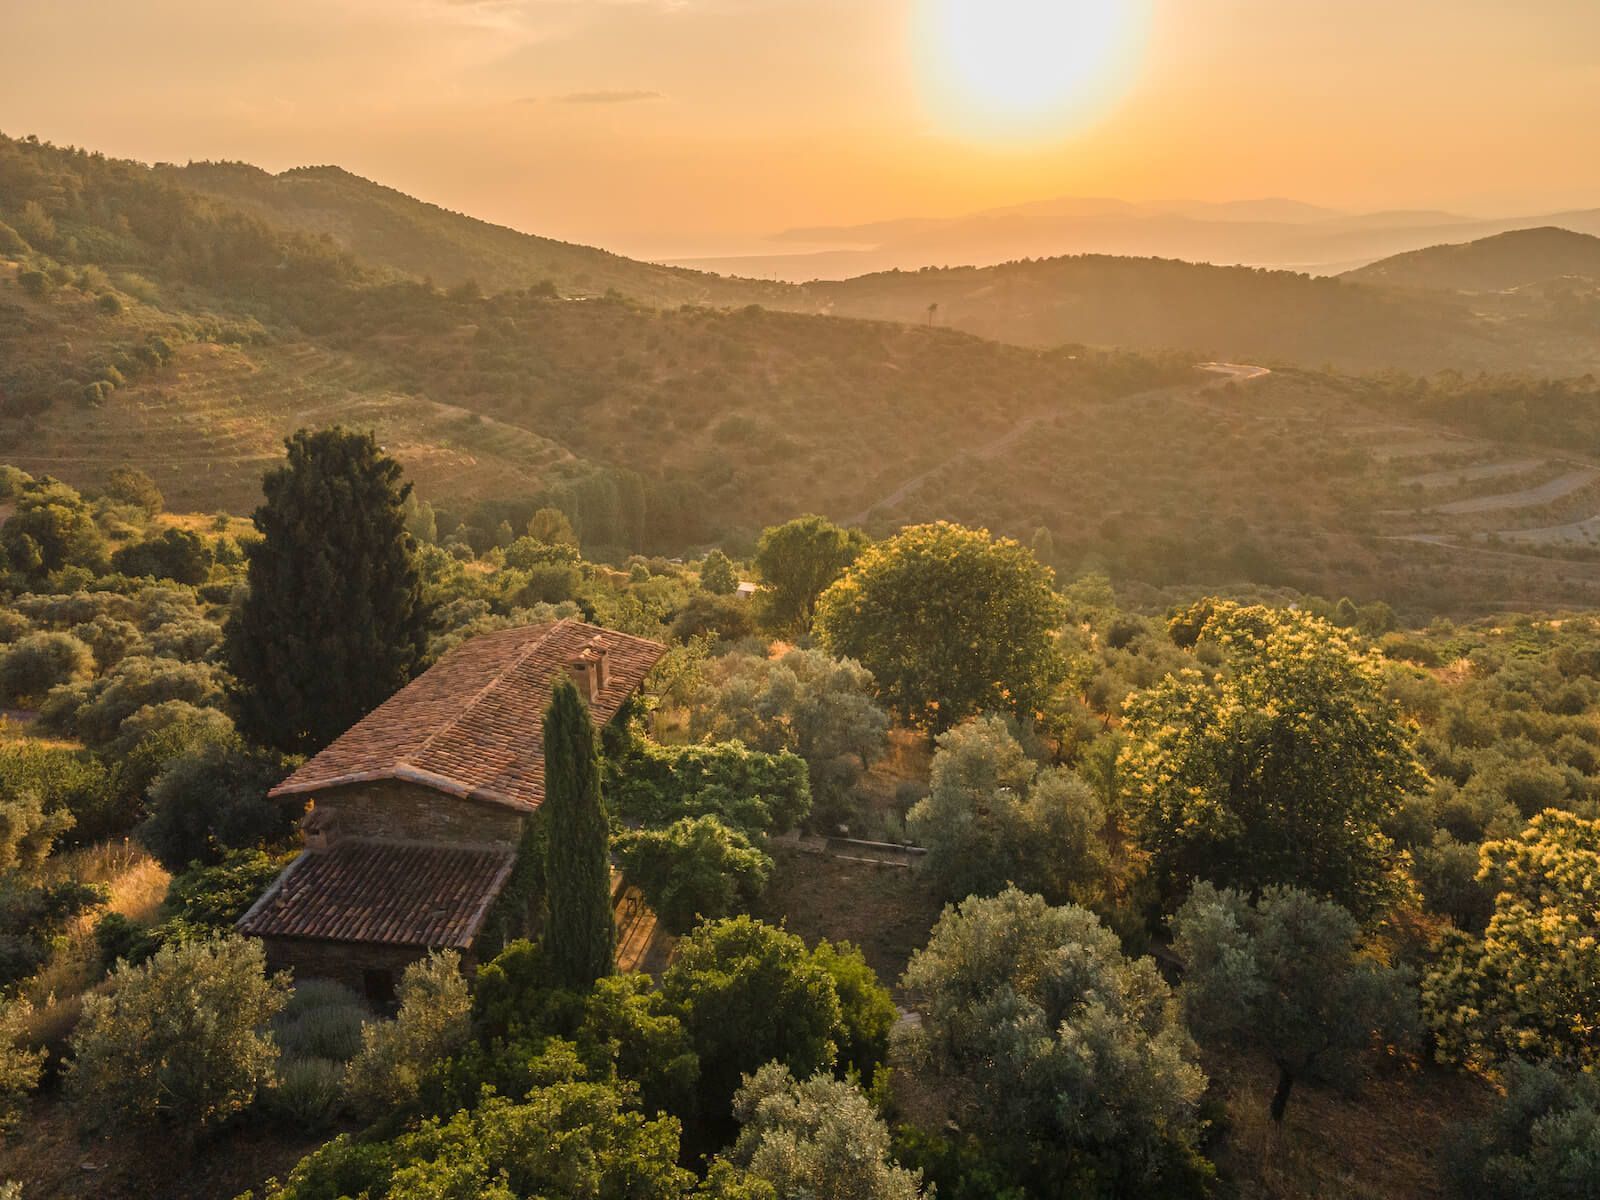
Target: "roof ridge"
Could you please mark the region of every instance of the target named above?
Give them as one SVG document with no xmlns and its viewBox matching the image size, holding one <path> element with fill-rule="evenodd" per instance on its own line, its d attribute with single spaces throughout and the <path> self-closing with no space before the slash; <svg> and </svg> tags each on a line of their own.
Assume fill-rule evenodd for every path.
<svg viewBox="0 0 1600 1200">
<path fill-rule="evenodd" d="M 535 650 L 545 645 L 558 628 L 575 620 L 566 616 L 547 624 L 539 636 L 530 640 L 522 652 L 505 668 L 492 676 L 450 720 L 434 729 L 425 739 L 396 761 L 395 767 L 419 771 L 413 759 L 423 757 L 436 740 L 455 729 L 476 707 L 486 696 L 500 685 L 506 677 L 523 665 Z"/>
</svg>

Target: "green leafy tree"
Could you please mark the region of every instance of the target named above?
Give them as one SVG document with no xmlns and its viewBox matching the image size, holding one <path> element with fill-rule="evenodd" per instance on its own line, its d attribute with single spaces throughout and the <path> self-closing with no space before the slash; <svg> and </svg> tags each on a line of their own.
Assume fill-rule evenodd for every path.
<svg viewBox="0 0 1600 1200">
<path fill-rule="evenodd" d="M 945 910 L 926 946 L 914 955 L 902 981 L 922 1015 L 921 1023 L 896 1032 L 909 1064 L 949 1090 L 961 1125 L 972 1132 L 1013 1182 L 1033 1195 L 1194 1195 L 1183 1189 L 1206 1172 L 1195 1148 L 1199 1132 L 1198 1103 L 1206 1082 L 1170 991 L 1150 959 L 1126 960 L 1115 935 L 1087 911 L 1075 906 L 1054 907 L 1012 888 L 995 898 L 973 898 Z"/>
<path fill-rule="evenodd" d="M 747 1079 L 734 1098 L 734 1114 L 742 1129 L 725 1160 L 772 1187 L 778 1197 L 805 1197 L 809 1200 L 916 1200 L 923 1195 L 918 1174 L 897 1166 L 891 1158 L 889 1130 L 870 1102 L 855 1085 L 823 1074 L 798 1082 L 782 1064 L 768 1063 Z"/>
<path fill-rule="evenodd" d="M 252 1103 L 258 1088 L 269 1081 L 279 1052 L 264 1027 L 286 1003 L 288 988 L 283 977 L 267 978 L 261 943 L 230 937 L 163 947 L 152 959 L 138 966 L 122 964 L 111 975 L 107 991 L 84 996 L 82 1019 L 71 1037 L 70 1092 L 84 1114 L 116 1124 L 143 1125 L 163 1120 L 180 1138 L 191 1138 Z"/>
<path fill-rule="evenodd" d="M 158 535 L 121 548 L 112 555 L 111 566 L 114 571 L 133 577 L 145 576 L 193 585 L 203 583 L 208 578 L 214 559 L 213 552 L 202 537 L 192 531 L 170 528 Z"/>
<path fill-rule="evenodd" d="M 808 1077 L 835 1064 L 841 1009 L 831 974 L 808 954 L 800 938 L 745 916 L 704 923 L 682 941 L 660 985 L 670 1007 L 680 1016 L 700 1058 L 702 1111 L 713 1120 L 727 1112 L 742 1075 L 772 1060 L 782 1063 L 798 1076 Z"/>
<path fill-rule="evenodd" d="M 90 648 L 72 634 L 56 631 L 42 631 L 27 634 L 7 647 L 0 647 L 0 702 L 9 703 L 39 699 L 56 686 L 88 679 L 93 674 L 95 662 Z"/>
<path fill-rule="evenodd" d="M 822 593 L 852 565 L 867 542 L 859 531 L 844 529 L 817 515 L 806 515 L 763 531 L 752 562 L 766 587 L 761 599 L 766 624 L 779 632 L 795 634 L 809 631 L 817 603 Z"/>
<path fill-rule="evenodd" d="M 1508 1057 L 1572 1060 L 1587 1069 L 1600 1068 L 1600 821 L 1550 809 L 1533 818 L 1519 836 L 1483 844 L 1479 876 L 1495 895 L 1493 913 L 1481 938 L 1453 932 L 1423 981 L 1423 1011 L 1443 1057 L 1489 1065 Z"/>
<path fill-rule="evenodd" d="M 674 934 L 684 934 L 700 919 L 714 919 L 746 912 L 761 897 L 772 869 L 772 859 L 740 833 L 709 814 L 698 818 L 684 818 L 663 830 L 626 831 L 616 841 L 619 860 L 629 881 L 637 886 L 664 926 Z"/>
<path fill-rule="evenodd" d="M 708 668 L 693 702 L 691 730 L 699 738 L 736 739 L 765 752 L 791 751 L 806 761 L 816 824 L 829 825 L 848 820 L 854 811 L 850 793 L 864 773 L 888 748 L 889 717 L 873 700 L 874 682 L 869 672 L 853 661 L 835 659 L 822 651 L 794 649 L 777 661 L 752 655 L 727 655 Z"/>
<path fill-rule="evenodd" d="M 919 726 L 941 731 L 983 711 L 1011 712 L 1026 720 L 1038 720 L 1065 668 L 1053 636 L 1066 611 L 1051 587 L 1051 575 L 1025 547 L 1010 539 L 992 539 L 988 533 L 943 522 L 908 528 L 892 539 L 869 548 L 817 603 L 816 630 L 830 654 L 856 660 L 871 672 L 888 706 Z"/>
<path fill-rule="evenodd" d="M 579 547 L 579 540 L 568 517 L 562 510 L 552 507 L 544 507 L 535 511 L 525 527 L 527 535 L 543 545 L 569 547 L 576 551 Z"/>
<path fill-rule="evenodd" d="M 301 812 L 294 803 L 269 799 L 266 793 L 287 775 L 287 763 L 274 752 L 255 749 L 234 738 L 225 741 L 204 743 L 169 760 L 149 788 L 150 815 L 139 830 L 140 839 L 169 870 L 180 871 L 192 863 L 213 864 L 221 861 L 227 851 L 281 843 L 291 836 Z"/>
<path fill-rule="evenodd" d="M 1462 1200 L 1594 1200 L 1600 1169 L 1600 1076 L 1513 1061 L 1505 1069 L 1505 1093 L 1488 1115 L 1457 1130 L 1446 1145 L 1443 1170 L 1452 1194 Z"/>
<path fill-rule="evenodd" d="M 608 760 L 607 795 L 618 814 L 653 825 L 665 825 L 684 817 L 712 815 L 747 835 L 785 833 L 805 818 L 811 807 L 807 769 L 803 759 L 786 751 L 770 754 L 750 749 L 738 740 L 707 745 L 666 746 L 644 739 L 635 739 L 619 762 Z"/>
<path fill-rule="evenodd" d="M 164 496 L 150 475 L 140 469 L 125 465 L 114 466 L 107 474 L 104 490 L 108 497 L 141 509 L 148 515 L 153 516 L 161 512 L 165 504 Z"/>
<path fill-rule="evenodd" d="M 1049 901 L 1088 903 L 1098 898 L 1110 860 L 1105 839 L 1106 813 L 1089 784 L 1063 769 L 1042 771 L 1029 759 L 1002 718 L 989 716 L 965 723 L 938 736 L 928 792 L 908 813 L 907 831 L 914 841 L 928 849 L 927 868 L 936 888 L 948 899 L 997 894 L 1009 884 L 1042 894 Z"/>
<path fill-rule="evenodd" d="M 1269 887 L 1255 905 L 1238 892 L 1199 883 L 1174 919 L 1174 950 L 1186 963 L 1181 997 L 1190 1026 L 1202 1039 L 1259 1049 L 1279 1070 L 1270 1109 L 1273 1120 L 1281 1123 L 1295 1082 L 1310 1076 L 1343 1077 L 1359 1052 L 1379 1043 L 1411 1045 L 1418 1030 L 1414 980 L 1406 970 L 1381 965 L 1362 953 L 1358 922 L 1340 906 L 1295 888 Z"/>
<path fill-rule="evenodd" d="M 693 1183 L 694 1175 L 678 1165 L 679 1125 L 675 1117 L 648 1118 L 638 1111 L 628 1084 L 586 1079 L 583 1066 L 570 1044 L 550 1043 L 529 1065 L 529 1074 L 540 1082 L 521 1099 L 492 1095 L 446 1119 L 433 1118 L 388 1142 L 356 1141 L 342 1135 L 302 1161 L 279 1188 L 268 1189 L 268 1200 L 322 1200 L 335 1196 L 381 1196 L 389 1200 L 520 1200 L 577 1200 L 683 1200 Z"/>
<path fill-rule="evenodd" d="M 616 931 L 611 899 L 608 823 L 600 791 L 600 771 L 593 725 L 572 681 L 563 678 L 555 687 L 544 723 L 543 739 L 547 792 L 541 813 L 548 826 L 546 874 L 548 921 L 544 942 L 552 979 L 559 986 L 582 990 L 614 971 Z"/>
<path fill-rule="evenodd" d="M 77 566 L 98 572 L 105 567 L 106 543 L 89 507 L 75 490 L 46 476 L 24 487 L 15 498 L 15 509 L 0 528 L 0 547 L 13 568 L 35 583 L 66 567 Z"/>
<path fill-rule="evenodd" d="M 714 549 L 705 556 L 700 569 L 700 580 L 702 588 L 715 595 L 724 596 L 732 594 L 737 588 L 738 580 L 732 562 L 726 554 L 719 549 Z"/>
<path fill-rule="evenodd" d="M 812 960 L 832 977 L 840 1008 L 840 1024 L 834 1040 L 838 1043 L 840 1068 L 855 1072 L 867 1084 L 872 1083 L 877 1067 L 887 1059 L 891 1031 L 900 1016 L 889 989 L 882 985 L 860 949 L 848 942 L 831 943 L 823 938 L 812 951 Z"/>
<path fill-rule="evenodd" d="M 318 751 L 406 683 L 422 663 L 432 613 L 424 599 L 403 506 L 411 485 L 401 483 L 401 467 L 380 450 L 373 436 L 336 428 L 315 432 L 299 431 L 287 440 L 288 462 L 263 478 L 265 501 L 252 518 L 262 538 L 248 547 L 248 591 L 227 624 L 227 655 L 238 685 L 235 699 L 241 728 L 252 738 L 291 754 Z"/>
<path fill-rule="evenodd" d="M 1230 670 L 1212 683 L 1194 669 L 1178 672 L 1125 701 L 1125 743 L 1118 766 L 1136 830 L 1162 891 L 1174 897 L 1199 878 L 1254 894 L 1275 883 L 1303 887 L 1366 918 L 1385 902 L 1393 879 L 1394 850 L 1383 828 L 1423 777 L 1413 749 L 1413 735 L 1385 693 L 1380 664 L 1337 628 L 1304 614 L 1207 601 L 1198 636 L 1214 640 L 1228 657 Z"/>
<path fill-rule="evenodd" d="M 405 969 L 397 992 L 398 1006 L 395 1018 L 370 1021 L 363 1027 L 361 1049 L 348 1065 L 347 1086 L 353 1106 L 370 1119 L 413 1108 L 419 1100 L 423 1076 L 465 1045 L 470 1035 L 471 998 L 455 951 L 433 952 Z"/>
</svg>

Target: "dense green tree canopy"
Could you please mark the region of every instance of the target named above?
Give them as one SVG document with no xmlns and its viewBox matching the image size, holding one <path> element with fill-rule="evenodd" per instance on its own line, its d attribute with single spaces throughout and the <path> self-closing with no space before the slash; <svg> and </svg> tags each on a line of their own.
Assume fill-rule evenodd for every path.
<svg viewBox="0 0 1600 1200">
<path fill-rule="evenodd" d="M 403 504 L 411 485 L 401 483 L 401 467 L 379 448 L 373 435 L 336 428 L 315 432 L 299 431 L 287 440 L 288 462 L 263 478 L 266 501 L 253 515 L 262 539 L 249 547 L 248 592 L 226 627 L 228 659 L 239 684 L 235 697 L 241 728 L 258 740 L 292 754 L 318 751 L 409 681 L 422 662 L 430 618 L 414 559 L 415 542 L 406 530 Z"/>
<path fill-rule="evenodd" d="M 74 489 L 47 477 L 23 486 L 16 495 L 15 509 L 0 528 L 0 544 L 12 569 L 35 583 L 67 566 L 80 566 L 95 570 L 103 568 L 107 544 L 89 508 Z"/>
<path fill-rule="evenodd" d="M 1119 765 L 1137 833 L 1164 892 L 1175 896 L 1199 878 L 1254 893 L 1273 883 L 1307 888 L 1365 917 L 1383 902 L 1391 876 L 1394 849 L 1382 828 L 1422 779 L 1411 732 L 1385 694 L 1379 663 L 1341 631 L 1305 614 L 1209 602 L 1203 608 L 1198 636 L 1215 642 L 1227 656 L 1226 668 L 1214 682 L 1188 668 L 1127 699 L 1124 746 Z"/>
<path fill-rule="evenodd" d="M 704 923 L 680 944 L 672 964 L 662 978 L 662 992 L 687 1029 L 700 1059 L 703 1113 L 714 1120 L 725 1115 L 742 1076 L 769 1061 L 778 1061 L 803 1078 L 834 1065 L 842 1013 L 832 976 L 807 953 L 804 942 L 794 935 L 746 917 Z"/>
<path fill-rule="evenodd" d="M 668 930 L 680 935 L 689 931 L 699 919 L 714 919 L 746 912 L 760 898 L 772 869 L 772 860 L 737 830 L 731 829 L 711 814 L 695 818 L 683 818 L 665 829 L 627 831 L 615 841 L 619 861 L 630 883 L 639 887 L 650 907 Z"/>
<path fill-rule="evenodd" d="M 1295 1082 L 1312 1074 L 1329 1077 L 1342 1072 L 1356 1053 L 1378 1042 L 1409 1044 L 1417 1031 L 1415 986 L 1407 971 L 1382 965 L 1361 953 L 1358 923 L 1341 907 L 1294 888 L 1269 887 L 1254 906 L 1240 893 L 1199 883 L 1174 919 L 1174 950 L 1186 963 L 1181 996 L 1190 1026 L 1202 1040 L 1255 1046 L 1278 1067 L 1278 1085 L 1271 1104 L 1272 1119 L 1281 1121 Z"/>
<path fill-rule="evenodd" d="M 760 599 L 767 624 L 779 632 L 794 634 L 809 631 L 819 596 L 855 561 L 866 541 L 858 530 L 846 530 L 819 516 L 807 515 L 763 531 L 753 561 L 756 569 L 767 588 Z"/>
<path fill-rule="evenodd" d="M 911 722 L 940 732 L 983 710 L 1011 712 L 1026 720 L 1037 719 L 1064 671 L 1052 637 L 1066 611 L 1051 587 L 1051 574 L 1023 546 L 1009 539 L 992 539 L 988 533 L 942 522 L 908 528 L 892 539 L 869 548 L 817 604 L 816 629 L 824 645 L 836 656 L 854 659 L 870 671 L 888 705 Z"/>
<path fill-rule="evenodd" d="M 1572 1060 L 1590 1070 L 1600 1066 L 1600 822 L 1556 809 L 1537 815 L 1518 837 L 1483 844 L 1480 875 L 1495 893 L 1493 913 L 1481 938 L 1455 933 L 1423 982 L 1424 1013 L 1445 1057 L 1489 1064 L 1511 1057 Z"/>
</svg>

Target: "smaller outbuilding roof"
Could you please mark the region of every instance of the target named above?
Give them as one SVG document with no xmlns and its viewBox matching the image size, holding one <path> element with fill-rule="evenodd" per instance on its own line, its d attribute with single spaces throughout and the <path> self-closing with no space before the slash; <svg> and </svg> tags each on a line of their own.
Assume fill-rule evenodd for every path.
<svg viewBox="0 0 1600 1200">
<path fill-rule="evenodd" d="M 543 721 L 557 678 L 591 668 L 597 672 L 597 689 L 587 700 L 596 726 L 610 722 L 666 650 L 660 643 L 568 619 L 480 635 L 462 644 L 356 724 L 270 792 L 273 797 L 306 794 L 344 785 L 390 779 L 415 783 L 449 795 L 489 801 L 525 811 L 536 809 L 544 797 Z"/>
<path fill-rule="evenodd" d="M 433 949 L 469 949 L 510 873 L 516 856 L 509 847 L 381 842 L 354 839 L 337 843 L 329 849 L 302 853 L 236 925 L 242 933 L 267 937 L 292 937 Z"/>
</svg>

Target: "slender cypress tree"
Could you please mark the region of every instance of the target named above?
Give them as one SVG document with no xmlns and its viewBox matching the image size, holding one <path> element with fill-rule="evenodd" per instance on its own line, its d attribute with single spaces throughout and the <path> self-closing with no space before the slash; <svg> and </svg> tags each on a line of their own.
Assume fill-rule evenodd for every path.
<svg viewBox="0 0 1600 1200">
<path fill-rule="evenodd" d="M 594 729 L 588 712 L 571 680 L 558 681 L 544 723 L 546 848 L 548 921 L 544 942 L 546 961 L 555 985 L 586 991 L 598 978 L 614 972 L 616 935 L 611 900 L 608 824 L 600 792 L 599 767 Z"/>
<path fill-rule="evenodd" d="M 415 541 L 406 530 L 404 504 L 411 485 L 402 483 L 400 466 L 381 451 L 372 435 L 336 427 L 315 432 L 300 430 L 286 440 L 287 463 L 263 477 L 264 503 L 252 516 L 262 539 L 249 547 L 248 593 L 226 626 L 226 650 L 237 685 L 234 697 L 241 729 L 255 740 L 291 754 L 318 751 L 411 679 L 424 657 L 430 615 L 414 559 Z"/>
</svg>

